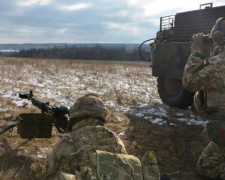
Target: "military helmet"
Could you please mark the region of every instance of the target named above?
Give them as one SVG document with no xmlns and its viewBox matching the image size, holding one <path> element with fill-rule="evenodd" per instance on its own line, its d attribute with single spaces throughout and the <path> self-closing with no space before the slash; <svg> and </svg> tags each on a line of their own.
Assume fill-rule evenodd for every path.
<svg viewBox="0 0 225 180">
<path fill-rule="evenodd" d="M 223 17 L 222 17 L 218 19 L 217 20 L 211 31 L 211 36 L 214 40 L 214 41 L 218 42 L 225 41 L 225 18 Z"/>
<path fill-rule="evenodd" d="M 84 96 L 77 99 L 73 106 L 71 106 L 70 111 L 70 118 L 73 122 L 74 119 L 75 121 L 84 117 L 90 117 L 99 118 L 103 120 L 105 122 L 108 114 L 108 111 L 103 102 L 96 94 L 88 94 Z"/>
</svg>

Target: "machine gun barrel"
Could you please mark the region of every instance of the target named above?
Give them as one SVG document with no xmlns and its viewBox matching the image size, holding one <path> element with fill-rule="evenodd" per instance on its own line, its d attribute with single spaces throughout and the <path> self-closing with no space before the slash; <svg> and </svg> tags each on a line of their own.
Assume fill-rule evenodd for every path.
<svg viewBox="0 0 225 180">
<path fill-rule="evenodd" d="M 49 105 L 49 103 L 44 103 L 38 100 L 33 97 L 31 99 L 32 104 L 36 107 L 38 108 L 43 112 L 52 111 L 53 110 L 52 106 Z"/>
</svg>

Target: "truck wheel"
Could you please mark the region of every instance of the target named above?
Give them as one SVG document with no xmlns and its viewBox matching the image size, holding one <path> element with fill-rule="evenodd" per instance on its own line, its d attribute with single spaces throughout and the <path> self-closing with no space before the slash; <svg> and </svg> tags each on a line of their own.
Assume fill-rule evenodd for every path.
<svg viewBox="0 0 225 180">
<path fill-rule="evenodd" d="M 168 78 L 158 77 L 157 81 L 158 83 L 157 88 L 158 86 L 158 92 L 160 97 L 163 102 L 164 103 L 168 105 L 180 108 L 186 108 L 193 104 L 193 99 L 194 93 L 187 90 L 183 87 L 182 82 L 180 79 L 176 79 Z"/>
</svg>

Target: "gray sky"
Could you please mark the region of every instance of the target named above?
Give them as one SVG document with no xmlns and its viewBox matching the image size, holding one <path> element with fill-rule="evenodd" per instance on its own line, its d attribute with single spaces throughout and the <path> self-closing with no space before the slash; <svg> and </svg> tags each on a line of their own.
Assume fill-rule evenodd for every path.
<svg viewBox="0 0 225 180">
<path fill-rule="evenodd" d="M 200 4 L 209 3 L 205 0 L 150 0 L 96 0 L 47 0 L 0 0 L 0 44 L 7 43 L 140 43 L 147 39 L 155 37 L 156 32 L 159 30 L 159 18 L 162 16 L 173 15 L 180 12 L 199 9 Z M 225 5 L 224 0 L 212 0 L 214 7 L 217 6 Z"/>
</svg>

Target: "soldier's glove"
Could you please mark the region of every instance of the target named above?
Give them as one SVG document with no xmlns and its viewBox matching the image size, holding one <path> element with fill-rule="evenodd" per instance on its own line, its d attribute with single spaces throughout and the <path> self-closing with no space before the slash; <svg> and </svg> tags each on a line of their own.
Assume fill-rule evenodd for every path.
<svg viewBox="0 0 225 180">
<path fill-rule="evenodd" d="M 191 48 L 191 52 L 193 53 L 200 52 L 198 53 L 203 53 L 204 49 L 203 40 L 203 35 L 205 34 L 201 33 L 196 33 L 198 34 L 194 34 L 192 37 L 193 42 L 192 43 Z"/>
</svg>

